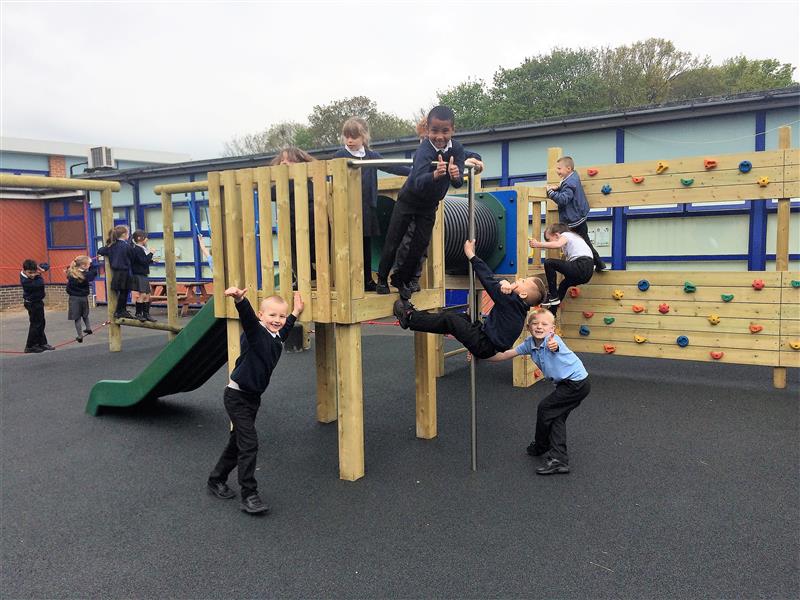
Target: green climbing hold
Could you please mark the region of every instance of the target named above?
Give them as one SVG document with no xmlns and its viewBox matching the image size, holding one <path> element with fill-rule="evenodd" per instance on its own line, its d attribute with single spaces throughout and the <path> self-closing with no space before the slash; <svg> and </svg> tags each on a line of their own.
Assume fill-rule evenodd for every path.
<svg viewBox="0 0 800 600">
<path fill-rule="evenodd" d="M 691 186 L 694 182 L 694 178 L 681 178 L 680 182 L 683 186 L 687 187 Z"/>
<path fill-rule="evenodd" d="M 791 280 L 791 286 L 794 288 L 800 288 L 800 280 Z"/>
<path fill-rule="evenodd" d="M 603 320 L 605 324 L 609 325 L 613 323 L 615 320 L 615 318 L 614 317 L 606 316 Z"/>
<path fill-rule="evenodd" d="M 694 293 L 697 289 L 695 285 L 691 282 L 687 280 L 684 284 L 684 292 L 687 293 Z"/>
<path fill-rule="evenodd" d="M 734 299 L 734 295 L 732 294 L 721 294 L 721 299 L 726 303 L 731 301 Z"/>
</svg>

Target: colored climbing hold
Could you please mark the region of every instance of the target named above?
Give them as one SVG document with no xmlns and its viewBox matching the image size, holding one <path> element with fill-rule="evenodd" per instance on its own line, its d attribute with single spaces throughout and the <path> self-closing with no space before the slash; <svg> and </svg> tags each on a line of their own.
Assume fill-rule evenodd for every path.
<svg viewBox="0 0 800 600">
<path fill-rule="evenodd" d="M 612 191 L 612 189 L 610 185 L 608 183 L 601 188 L 601 192 L 605 195 L 609 195 Z"/>
<path fill-rule="evenodd" d="M 684 292 L 687 293 L 693 293 L 697 290 L 696 285 L 689 281 L 684 282 Z"/>
<path fill-rule="evenodd" d="M 576 298 L 580 295 L 580 291 L 579 288 L 575 287 L 570 287 L 568 291 L 568 295 L 572 298 Z"/>
<path fill-rule="evenodd" d="M 734 295 L 732 294 L 721 294 L 721 299 L 726 303 L 730 302 L 734 299 Z"/>
<path fill-rule="evenodd" d="M 634 336 L 634 341 L 639 344 L 643 343 L 647 341 L 647 338 L 643 336 L 637 335 Z"/>
<path fill-rule="evenodd" d="M 749 172 L 752 168 L 752 164 L 750 161 L 744 160 L 739 163 L 739 164 L 738 168 L 741 173 L 745 173 Z"/>
<path fill-rule="evenodd" d="M 720 320 L 721 320 L 718 314 L 710 314 L 707 318 L 709 322 L 711 325 L 715 325 L 719 324 Z"/>
<path fill-rule="evenodd" d="M 683 186 L 687 187 L 691 186 L 694 182 L 694 178 L 681 178 L 680 181 Z"/>
<path fill-rule="evenodd" d="M 583 311 L 582 314 L 584 318 L 589 319 L 593 317 L 594 313 L 595 312 L 589 311 Z"/>
<path fill-rule="evenodd" d="M 603 318 L 604 323 L 608 325 L 614 323 L 615 319 L 616 318 L 609 316 L 607 316 Z"/>
<path fill-rule="evenodd" d="M 800 280 L 791 280 L 791 287 L 796 288 L 800 288 Z"/>
<path fill-rule="evenodd" d="M 689 338 L 684 335 L 680 335 L 676 340 L 677 345 L 680 347 L 685 347 L 689 345 Z"/>
<path fill-rule="evenodd" d="M 590 335 L 590 331 L 589 327 L 585 325 L 581 325 L 579 329 L 579 334 L 582 336 L 588 336 Z"/>
<path fill-rule="evenodd" d="M 757 182 L 760 187 L 766 187 L 768 186 L 770 182 L 769 177 L 765 176 L 758 178 Z"/>
<path fill-rule="evenodd" d="M 613 345 L 609 344 L 604 344 L 603 347 L 605 353 L 610 354 L 614 353 L 616 349 L 617 348 Z"/>
<path fill-rule="evenodd" d="M 670 308 L 669 304 L 665 303 L 663 303 L 658 306 L 658 310 L 661 314 L 665 314 L 669 313 L 670 309 Z"/>
<path fill-rule="evenodd" d="M 721 359 L 724 355 L 724 351 L 712 351 L 711 350 L 710 355 L 713 359 L 717 360 Z"/>
<path fill-rule="evenodd" d="M 648 290 L 650 286 L 650 284 L 648 280 L 642 279 L 637 284 L 638 289 L 643 292 Z"/>
<path fill-rule="evenodd" d="M 617 300 L 619 300 L 623 298 L 625 293 L 621 290 L 617 289 L 615 289 L 612 294 L 612 297 Z"/>
<path fill-rule="evenodd" d="M 633 183 L 637 184 L 641 184 L 644 180 L 645 178 L 642 176 L 632 176 L 632 179 Z"/>
<path fill-rule="evenodd" d="M 749 327 L 750 332 L 754 334 L 757 333 L 761 332 L 763 330 L 763 326 L 758 324 L 751 323 Z"/>
<path fill-rule="evenodd" d="M 793 342 L 789 342 L 790 347 L 795 350 L 800 350 L 800 341 L 791 341 Z"/>
<path fill-rule="evenodd" d="M 661 174 L 669 168 L 669 166 L 668 162 L 664 161 L 658 161 L 656 168 L 656 172 L 657 174 Z"/>
<path fill-rule="evenodd" d="M 765 286 L 765 281 L 761 279 L 757 279 L 752 281 L 752 287 L 756 290 L 762 290 Z"/>
<path fill-rule="evenodd" d="M 641 313 L 645 311 L 645 306 L 639 305 L 632 305 L 632 311 L 635 313 Z"/>
<path fill-rule="evenodd" d="M 595 168 L 590 168 L 586 170 L 589 177 L 593 177 L 597 175 L 599 171 Z"/>
<path fill-rule="evenodd" d="M 538 369 L 535 369 L 534 372 L 534 377 L 538 379 L 539 378 L 543 376 L 543 372 Z"/>
<path fill-rule="evenodd" d="M 717 167 L 717 163 L 718 164 L 716 159 L 704 159 L 703 163 L 706 170 L 709 170 Z"/>
</svg>

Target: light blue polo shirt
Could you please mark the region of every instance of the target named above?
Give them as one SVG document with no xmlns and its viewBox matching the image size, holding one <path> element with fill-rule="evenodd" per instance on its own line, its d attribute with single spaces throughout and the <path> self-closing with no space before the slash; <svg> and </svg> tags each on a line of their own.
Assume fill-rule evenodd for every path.
<svg viewBox="0 0 800 600">
<path fill-rule="evenodd" d="M 554 338 L 559 347 L 557 352 L 550 351 L 546 346 L 546 337 L 537 348 L 534 338 L 530 336 L 521 344 L 516 347 L 515 351 L 520 355 L 528 355 L 547 378 L 551 378 L 556 383 L 565 380 L 580 381 L 589 376 L 583 364 L 576 354 L 570 350 L 559 336 L 555 334 Z"/>
</svg>

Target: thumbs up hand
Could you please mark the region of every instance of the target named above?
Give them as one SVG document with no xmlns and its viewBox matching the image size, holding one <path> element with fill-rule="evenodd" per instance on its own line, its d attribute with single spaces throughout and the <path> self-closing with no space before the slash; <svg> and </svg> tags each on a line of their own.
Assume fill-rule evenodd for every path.
<svg viewBox="0 0 800 600">
<path fill-rule="evenodd" d="M 438 162 L 433 174 L 434 181 L 444 176 L 447 171 L 447 164 L 444 162 L 441 153 L 438 156 Z"/>
<path fill-rule="evenodd" d="M 547 344 L 547 348 L 552 352 L 556 352 L 559 348 L 558 344 L 554 338 L 555 334 L 554 332 L 548 336 L 546 344 Z"/>
<path fill-rule="evenodd" d="M 449 160 L 448 167 L 448 174 L 452 180 L 457 180 L 462 176 L 458 167 L 454 162 L 454 157 L 451 156 Z"/>
</svg>

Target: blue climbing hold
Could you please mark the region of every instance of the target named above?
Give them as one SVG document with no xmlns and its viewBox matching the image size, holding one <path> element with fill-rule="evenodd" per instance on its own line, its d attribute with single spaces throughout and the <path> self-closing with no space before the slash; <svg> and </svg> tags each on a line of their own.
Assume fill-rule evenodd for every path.
<svg viewBox="0 0 800 600">
<path fill-rule="evenodd" d="M 738 167 L 740 172 L 744 173 L 748 173 L 752 168 L 752 164 L 750 161 L 744 160 L 740 162 Z"/>
<path fill-rule="evenodd" d="M 609 195 L 611 193 L 612 189 L 610 185 L 606 184 L 601 188 L 601 192 L 605 195 Z"/>
<path fill-rule="evenodd" d="M 649 289 L 650 285 L 649 281 L 643 279 L 638 282 L 637 286 L 640 291 L 646 291 Z"/>
<path fill-rule="evenodd" d="M 585 336 L 591 335 L 590 334 L 590 328 L 585 325 L 581 325 L 579 329 L 579 331 L 580 335 Z"/>
<path fill-rule="evenodd" d="M 676 340 L 677 345 L 681 347 L 685 347 L 689 345 L 689 338 L 684 335 L 680 335 Z"/>
</svg>

